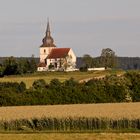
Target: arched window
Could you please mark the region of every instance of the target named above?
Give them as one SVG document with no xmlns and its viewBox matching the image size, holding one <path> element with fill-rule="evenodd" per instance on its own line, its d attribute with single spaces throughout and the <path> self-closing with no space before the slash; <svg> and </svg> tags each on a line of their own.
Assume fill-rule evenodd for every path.
<svg viewBox="0 0 140 140">
<path fill-rule="evenodd" d="M 46 50 L 44 48 L 44 53 L 46 53 Z"/>
</svg>

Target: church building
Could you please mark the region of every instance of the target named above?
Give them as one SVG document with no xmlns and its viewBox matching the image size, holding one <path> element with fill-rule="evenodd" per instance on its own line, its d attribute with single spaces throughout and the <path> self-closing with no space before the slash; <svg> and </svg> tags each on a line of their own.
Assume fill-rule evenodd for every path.
<svg viewBox="0 0 140 140">
<path fill-rule="evenodd" d="M 76 56 L 71 48 L 57 48 L 54 42 L 54 40 L 51 36 L 50 25 L 48 20 L 46 34 L 42 41 L 42 45 L 40 47 L 40 64 L 39 62 L 37 71 L 73 71 L 75 69 L 76 65 Z"/>
</svg>

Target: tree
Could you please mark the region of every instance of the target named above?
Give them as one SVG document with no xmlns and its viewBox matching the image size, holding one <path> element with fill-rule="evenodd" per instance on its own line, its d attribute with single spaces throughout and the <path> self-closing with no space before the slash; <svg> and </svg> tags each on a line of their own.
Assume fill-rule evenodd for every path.
<svg viewBox="0 0 140 140">
<path fill-rule="evenodd" d="M 86 67 L 89 68 L 93 67 L 93 59 L 90 55 L 86 54 L 85 54 L 82 59 Z"/>
<path fill-rule="evenodd" d="M 33 74 L 37 69 L 37 65 L 33 54 L 30 61 L 30 70 Z"/>
<path fill-rule="evenodd" d="M 61 59 L 60 60 L 61 67 L 65 70 L 67 70 L 69 68 L 75 68 L 75 64 L 72 60 L 72 56 L 70 55 L 66 55 L 65 58 Z"/>
<path fill-rule="evenodd" d="M 18 62 L 18 66 L 17 70 L 18 74 L 23 74 L 28 72 L 29 70 L 30 72 L 30 63 L 27 58 L 20 58 Z"/>
<path fill-rule="evenodd" d="M 26 85 L 23 81 L 21 82 L 20 83 L 20 91 L 23 92 L 26 90 Z"/>
<path fill-rule="evenodd" d="M 115 53 L 112 49 L 108 48 L 102 50 L 100 60 L 102 64 L 106 69 L 109 68 L 114 68 L 116 65 L 116 58 Z"/>
<path fill-rule="evenodd" d="M 3 66 L 5 67 L 4 74 L 5 75 L 12 75 L 17 74 L 17 70 L 18 66 L 16 59 L 14 57 L 10 57 L 8 58 L 4 61 Z"/>
<path fill-rule="evenodd" d="M 73 87 L 78 85 L 78 82 L 73 79 L 75 78 L 70 78 L 70 79 L 65 81 L 64 84 L 66 86 Z"/>
<path fill-rule="evenodd" d="M 0 63 L 0 77 L 3 77 L 4 75 L 4 68 Z"/>
<path fill-rule="evenodd" d="M 110 75 L 108 77 L 107 75 L 104 79 L 104 80 L 106 87 L 107 93 L 110 93 L 109 98 L 110 98 L 112 94 L 114 98 L 115 97 L 116 100 L 117 98 L 116 102 L 124 101 L 129 102 L 132 100 L 131 97 L 132 92 L 130 88 L 128 88 L 132 85 L 128 78 L 124 77 L 125 76 Z"/>
<path fill-rule="evenodd" d="M 50 82 L 50 86 L 54 87 L 55 86 L 61 86 L 61 82 L 57 79 L 52 79 Z"/>
<path fill-rule="evenodd" d="M 131 72 L 127 72 L 124 76 L 128 79 L 130 80 L 131 84 L 132 85 L 129 85 L 130 90 L 131 88 L 132 93 L 131 94 L 133 101 L 140 101 L 140 73 L 135 71 L 129 71 Z"/>
</svg>

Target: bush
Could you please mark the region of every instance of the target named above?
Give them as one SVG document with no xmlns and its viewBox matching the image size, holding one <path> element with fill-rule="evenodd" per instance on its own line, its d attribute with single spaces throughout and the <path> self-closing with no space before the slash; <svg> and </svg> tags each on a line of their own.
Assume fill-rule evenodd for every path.
<svg viewBox="0 0 140 140">
<path fill-rule="evenodd" d="M 87 72 L 88 70 L 88 68 L 86 67 L 80 67 L 79 71 L 80 69 L 80 72 Z"/>
<path fill-rule="evenodd" d="M 140 73 L 135 71 L 129 71 L 131 72 L 127 72 L 125 75 L 125 77 L 129 80 L 131 84 L 130 83 L 129 88 L 131 91 L 130 95 L 132 96 L 132 100 L 135 101 L 140 101 Z"/>
<path fill-rule="evenodd" d="M 45 88 L 46 87 L 46 83 L 44 79 L 38 79 L 40 80 L 35 80 L 32 86 L 33 86 L 34 89 L 38 89 Z"/>
<path fill-rule="evenodd" d="M 59 104 L 74 104 L 79 103 L 77 104 L 88 103 L 102 103 L 119 102 L 136 101 L 140 101 L 140 78 L 138 73 L 128 73 L 124 76 L 119 77 L 115 75 L 111 75 L 106 77 L 103 79 L 92 79 L 85 83 L 79 83 L 72 78 L 61 83 L 58 79 L 51 79 L 50 84 L 46 84 L 45 80 L 41 79 L 34 81 L 33 85 L 33 88 L 27 89 L 25 83 L 21 82 L 22 83 L 18 83 L 14 82 L 15 83 L 8 82 L 0 83 L 0 102 L 1 106 L 12 105 L 38 105 Z"/>
</svg>

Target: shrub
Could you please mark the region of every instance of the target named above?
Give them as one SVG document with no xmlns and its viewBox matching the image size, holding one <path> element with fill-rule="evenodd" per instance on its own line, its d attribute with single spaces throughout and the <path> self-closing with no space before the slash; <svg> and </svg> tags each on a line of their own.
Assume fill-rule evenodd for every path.
<svg viewBox="0 0 140 140">
<path fill-rule="evenodd" d="M 46 83 L 44 79 L 38 79 L 40 80 L 35 80 L 32 86 L 33 86 L 34 89 L 38 89 L 45 88 L 46 87 Z"/>
<path fill-rule="evenodd" d="M 79 71 L 80 69 L 80 72 L 87 72 L 88 70 L 88 68 L 86 67 L 80 67 Z"/>
</svg>

